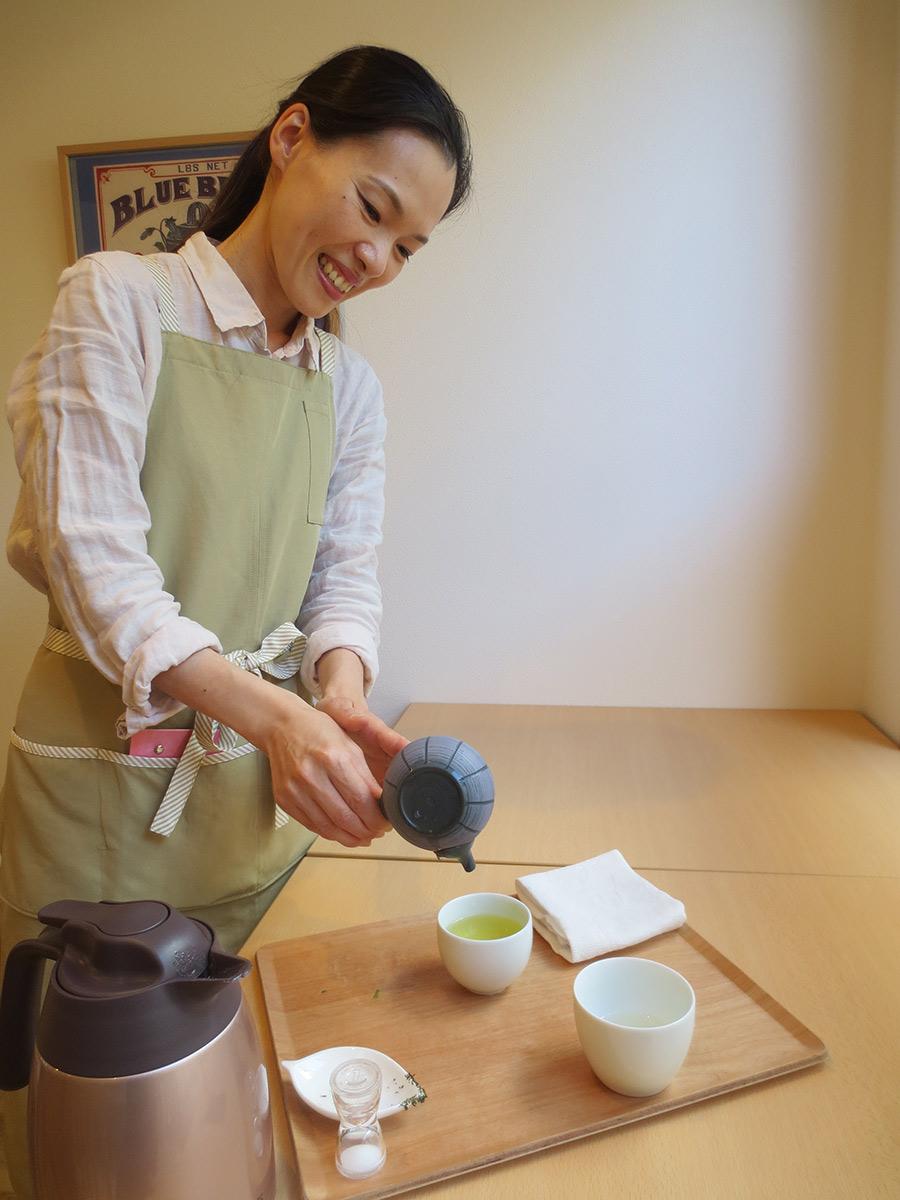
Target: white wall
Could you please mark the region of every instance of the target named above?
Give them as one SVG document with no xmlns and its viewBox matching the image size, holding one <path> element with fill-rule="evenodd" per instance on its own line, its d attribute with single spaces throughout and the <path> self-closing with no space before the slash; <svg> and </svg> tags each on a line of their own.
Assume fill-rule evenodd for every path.
<svg viewBox="0 0 900 1200">
<path fill-rule="evenodd" d="M 476 156 L 476 197 L 468 212 L 448 222 L 395 286 L 346 306 L 350 340 L 370 358 L 385 383 L 390 423 L 388 512 L 382 558 L 384 592 L 383 665 L 372 706 L 393 720 L 411 699 L 564 704 L 863 708 L 893 736 L 900 736 L 900 698 L 889 643 L 898 589 L 896 499 L 887 456 L 900 437 L 885 403 L 897 386 L 897 301 L 889 305 L 897 54 L 896 6 L 889 0 L 577 0 L 550 9 L 536 1 L 333 0 L 329 5 L 158 0 L 154 6 L 120 0 L 8 0 L 0 10 L 0 82 L 4 132 L 0 375 L 5 378 L 41 328 L 65 254 L 55 156 L 56 145 L 247 128 L 263 122 L 284 83 L 333 50 L 359 40 L 394 45 L 420 58 L 444 80 L 470 119 Z M 43 622 L 42 602 L 7 569 L 0 572 L 1 728 L 11 725 L 18 688 Z M 0 431 L 0 524 L 11 514 L 16 489 L 8 435 Z"/>
</svg>

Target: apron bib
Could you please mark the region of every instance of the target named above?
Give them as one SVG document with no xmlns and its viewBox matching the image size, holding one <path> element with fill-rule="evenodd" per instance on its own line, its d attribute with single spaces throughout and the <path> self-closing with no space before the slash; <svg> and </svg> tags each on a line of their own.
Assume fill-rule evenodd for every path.
<svg viewBox="0 0 900 1200">
<path fill-rule="evenodd" d="M 49 635 L 35 658 L 18 711 L 3 796 L 0 889 L 4 908 L 31 920 L 42 905 L 61 898 L 124 900 L 157 898 L 210 923 L 227 949 L 240 947 L 315 836 L 275 809 L 267 758 L 229 731 L 215 754 L 199 749 L 196 778 L 184 784 L 184 810 L 170 812 L 166 835 L 151 829 L 179 761 L 127 756 L 115 730 L 122 709 L 121 690 L 100 675 L 66 633 L 51 597 Z M 164 358 L 150 414 L 141 485 L 152 520 L 147 544 L 183 614 L 217 633 L 225 652 L 252 670 L 252 656 L 274 631 L 292 630 L 313 566 L 333 458 L 334 420 L 331 377 L 335 351 L 329 335 L 321 334 L 323 371 L 309 371 L 245 351 L 205 343 L 180 334 L 166 275 L 152 260 L 144 259 L 159 285 Z M 271 650 L 263 670 L 283 670 L 278 685 L 299 691 L 296 675 L 304 638 L 293 628 L 293 662 Z M 196 714 L 186 708 L 158 728 L 193 728 Z M 0 927 L 4 955 L 11 943 Z"/>
</svg>

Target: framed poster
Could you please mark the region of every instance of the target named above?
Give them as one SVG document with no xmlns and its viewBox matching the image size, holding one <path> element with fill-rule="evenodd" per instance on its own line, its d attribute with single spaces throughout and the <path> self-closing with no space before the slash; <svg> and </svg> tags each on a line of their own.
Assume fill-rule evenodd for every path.
<svg viewBox="0 0 900 1200">
<path fill-rule="evenodd" d="M 58 153 L 70 264 L 83 255 L 100 250 L 119 249 L 143 254 L 170 249 L 194 230 L 224 183 L 253 133 L 238 133 L 102 144 L 58 147 Z"/>
</svg>

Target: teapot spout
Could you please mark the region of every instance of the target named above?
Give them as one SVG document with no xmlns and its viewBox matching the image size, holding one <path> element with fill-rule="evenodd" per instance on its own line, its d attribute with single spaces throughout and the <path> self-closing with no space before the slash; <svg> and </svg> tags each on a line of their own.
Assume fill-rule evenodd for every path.
<svg viewBox="0 0 900 1200">
<path fill-rule="evenodd" d="M 435 852 L 438 858 L 448 860 L 454 859 L 459 861 L 466 872 L 472 872 L 475 868 L 476 864 L 471 852 L 473 842 L 455 847 L 449 847 L 441 849 Z"/>
</svg>

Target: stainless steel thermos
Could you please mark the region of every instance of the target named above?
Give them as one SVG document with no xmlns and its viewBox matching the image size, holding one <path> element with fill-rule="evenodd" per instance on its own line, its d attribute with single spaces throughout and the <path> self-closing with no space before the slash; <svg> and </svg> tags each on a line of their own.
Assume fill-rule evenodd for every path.
<svg viewBox="0 0 900 1200">
<path fill-rule="evenodd" d="M 44 907 L 38 917 L 49 927 L 36 939 L 20 942 L 9 954 L 0 997 L 0 1088 L 14 1090 L 29 1084 L 28 1117 L 29 1155 L 37 1200 L 268 1200 L 274 1195 L 274 1154 L 267 1078 L 255 1027 L 239 983 L 252 964 L 222 951 L 210 927 L 158 901 L 102 903 L 63 901 Z M 46 959 L 55 960 L 42 1003 Z"/>
</svg>

